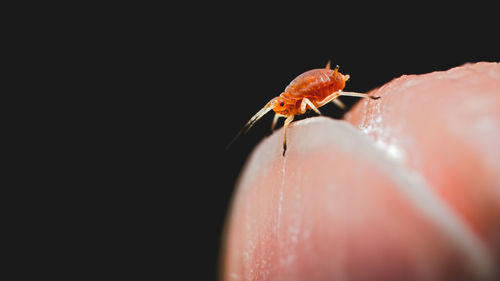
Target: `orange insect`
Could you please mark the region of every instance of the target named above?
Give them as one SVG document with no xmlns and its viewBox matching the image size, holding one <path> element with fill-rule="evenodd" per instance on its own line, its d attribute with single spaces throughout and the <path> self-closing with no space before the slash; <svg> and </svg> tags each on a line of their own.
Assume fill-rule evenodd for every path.
<svg viewBox="0 0 500 281">
<path fill-rule="evenodd" d="M 366 94 L 351 92 L 344 92 L 345 82 L 349 79 L 349 75 L 342 74 L 338 71 L 339 67 L 338 64 L 333 71 L 330 67 L 330 60 L 324 69 L 316 69 L 310 70 L 298 76 L 286 87 L 284 92 L 270 101 L 250 119 L 235 137 L 228 146 L 243 132 L 245 133 L 261 118 L 272 109 L 276 112 L 270 129 L 273 130 L 279 118 L 282 117 L 286 118 L 284 123 L 283 138 L 283 157 L 287 149 L 286 136 L 286 129 L 293 120 L 296 115 L 304 114 L 308 110 L 313 109 L 317 114 L 321 114 L 318 108 L 330 102 L 334 103 L 341 108 L 345 108 L 344 104 L 337 98 L 341 96 L 350 96 L 376 99 L 380 98 Z"/>
</svg>

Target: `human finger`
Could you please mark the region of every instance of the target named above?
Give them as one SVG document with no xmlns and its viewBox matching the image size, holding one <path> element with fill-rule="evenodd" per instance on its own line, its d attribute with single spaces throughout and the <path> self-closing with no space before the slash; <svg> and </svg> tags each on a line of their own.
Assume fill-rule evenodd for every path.
<svg viewBox="0 0 500 281">
<path fill-rule="evenodd" d="M 225 280 L 321 280 L 344 279 L 396 280 L 489 279 L 495 276 L 495 255 L 490 246 L 448 202 L 430 183 L 399 159 L 404 150 L 400 151 L 382 142 L 368 138 L 345 123 L 324 118 L 316 118 L 294 123 L 288 132 L 290 145 L 285 158 L 280 155 L 279 132 L 262 142 L 254 152 L 242 174 L 228 219 L 222 274 Z M 363 130 L 356 116 L 369 116 L 377 120 L 376 112 L 370 115 L 366 106 L 361 104 L 347 119 Z M 386 103 L 384 91 L 391 89 L 390 84 L 376 92 L 383 97 L 380 106 Z M 394 117 L 405 117 L 404 111 Z M 408 91 L 400 91 L 401 96 Z"/>
</svg>

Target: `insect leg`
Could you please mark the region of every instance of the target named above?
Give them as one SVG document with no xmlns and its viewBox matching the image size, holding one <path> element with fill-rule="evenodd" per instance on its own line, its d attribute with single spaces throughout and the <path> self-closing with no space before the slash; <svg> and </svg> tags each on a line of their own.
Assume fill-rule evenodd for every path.
<svg viewBox="0 0 500 281">
<path fill-rule="evenodd" d="M 304 114 L 306 111 L 308 106 L 318 114 L 321 115 L 321 113 L 313 103 L 307 98 L 303 98 L 301 103 L 300 110 L 301 114 Z"/>
<path fill-rule="evenodd" d="M 323 100 L 318 103 L 318 107 L 320 107 L 324 105 L 329 102 L 332 102 L 340 108 L 344 110 L 345 108 L 345 107 L 344 103 L 340 100 L 338 99 L 340 91 L 337 91 L 328 96 Z"/>
<path fill-rule="evenodd" d="M 317 106 L 320 107 L 334 100 L 339 97 L 339 91 L 335 92 L 326 97 L 325 99 L 317 103 Z"/>
<path fill-rule="evenodd" d="M 279 114 L 275 114 L 271 125 L 271 132 L 273 132 L 279 118 L 282 117 L 286 117 L 283 115 Z"/>
<path fill-rule="evenodd" d="M 343 96 L 351 96 L 355 97 L 370 98 L 375 100 L 380 98 L 381 97 L 375 96 L 374 96 L 366 94 L 359 93 L 353 92 L 346 92 L 340 91 L 340 95 Z"/>
<path fill-rule="evenodd" d="M 285 156 L 286 148 L 287 150 L 286 137 L 286 130 L 289 124 L 293 121 L 294 117 L 294 115 L 291 115 L 287 117 L 284 123 L 283 136 L 283 156 Z"/>
<path fill-rule="evenodd" d="M 333 99 L 332 102 L 336 105 L 343 110 L 345 110 L 345 106 L 343 102 L 340 99 L 336 98 L 337 99 Z"/>
</svg>

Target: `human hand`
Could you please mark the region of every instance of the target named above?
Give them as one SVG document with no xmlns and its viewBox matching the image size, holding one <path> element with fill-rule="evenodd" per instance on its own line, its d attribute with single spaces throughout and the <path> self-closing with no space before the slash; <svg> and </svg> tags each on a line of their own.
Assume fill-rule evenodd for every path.
<svg viewBox="0 0 500 281">
<path fill-rule="evenodd" d="M 281 129 L 262 141 L 251 155 L 241 175 L 228 216 L 220 276 L 226 280 L 499 280 L 500 254 L 500 63 L 479 63 L 456 68 L 449 71 L 401 77 L 371 92 L 382 99 L 360 101 L 346 116 L 346 122 L 323 117 L 311 118 L 292 123 L 287 134 L 289 144 L 286 157 L 282 157 Z"/>
</svg>

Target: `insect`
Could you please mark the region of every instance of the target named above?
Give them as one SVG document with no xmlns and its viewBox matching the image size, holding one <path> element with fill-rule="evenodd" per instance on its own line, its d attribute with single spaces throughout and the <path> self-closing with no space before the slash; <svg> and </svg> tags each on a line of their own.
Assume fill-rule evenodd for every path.
<svg viewBox="0 0 500 281">
<path fill-rule="evenodd" d="M 344 110 L 345 106 L 338 98 L 341 96 L 350 96 L 375 99 L 381 98 L 366 94 L 351 92 L 344 92 L 345 83 L 349 79 L 349 75 L 340 74 L 338 64 L 332 71 L 329 60 L 325 68 L 309 70 L 296 77 L 285 89 L 280 95 L 272 99 L 248 121 L 228 145 L 229 146 L 235 141 L 242 132 L 245 133 L 260 119 L 272 109 L 275 113 L 271 126 L 271 131 L 273 131 L 279 118 L 285 118 L 283 129 L 283 157 L 287 149 L 286 134 L 286 130 L 296 115 L 304 114 L 308 110 L 312 110 L 321 115 L 318 108 L 330 102 L 332 102 Z"/>
</svg>

